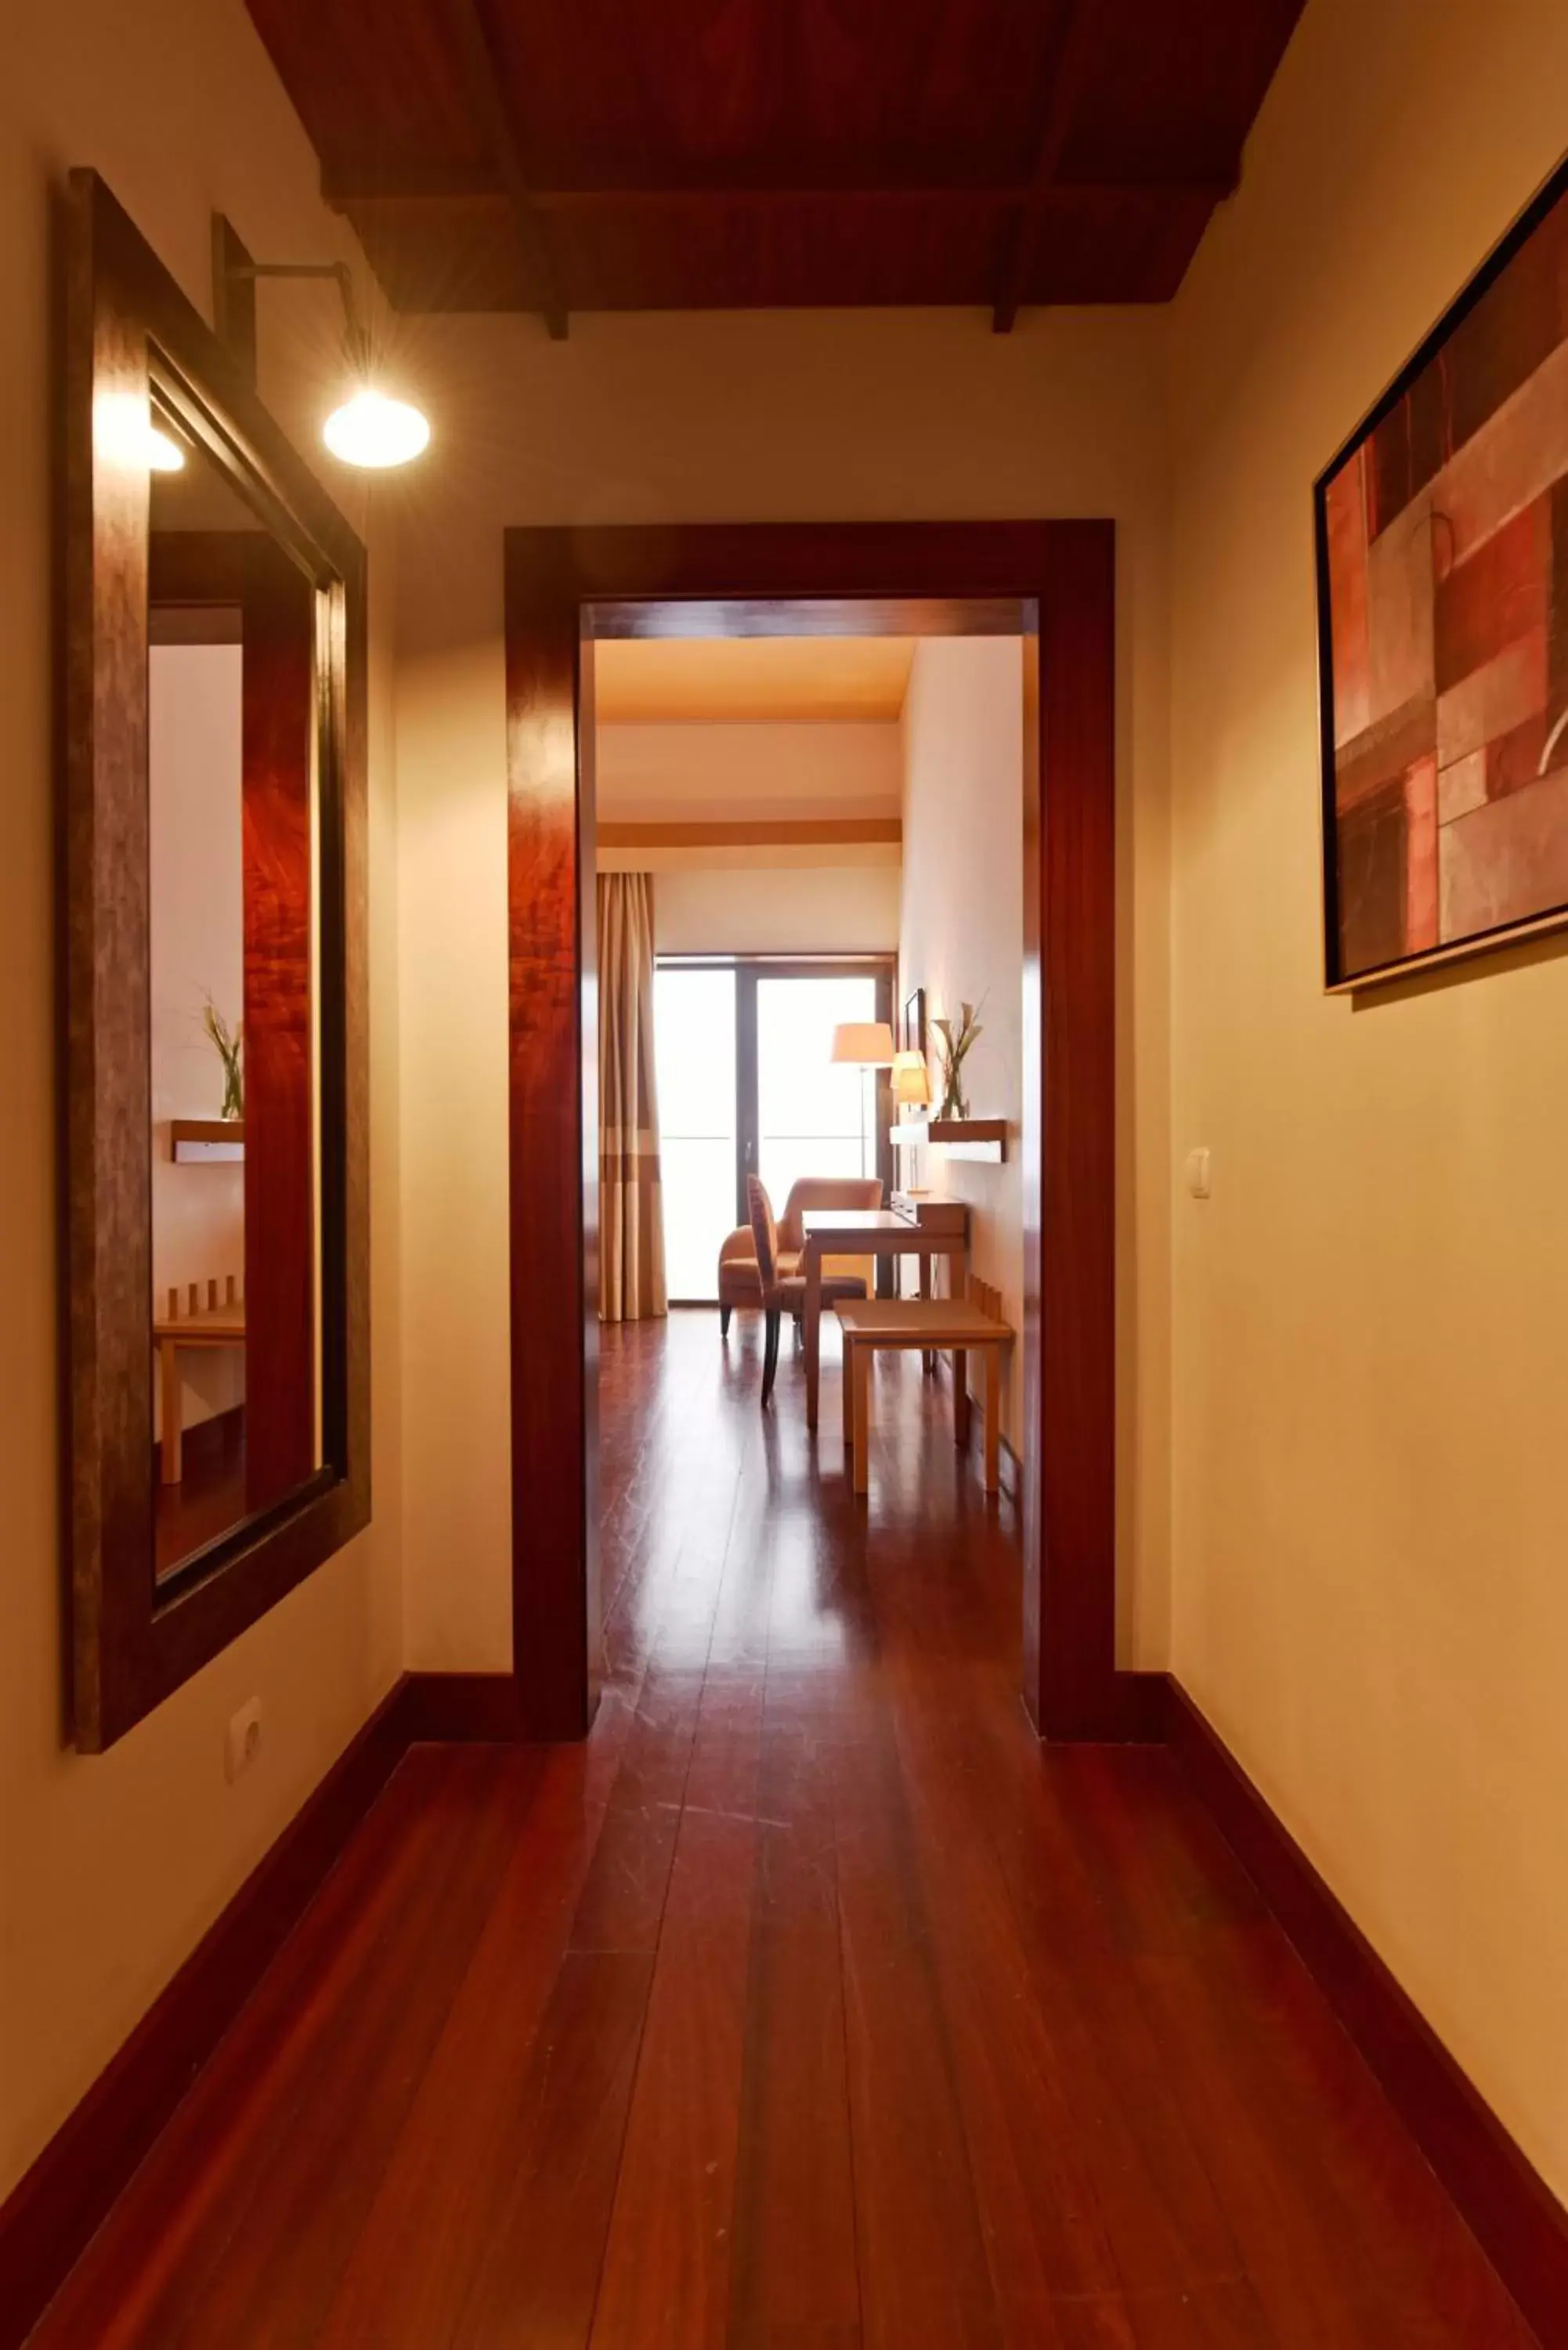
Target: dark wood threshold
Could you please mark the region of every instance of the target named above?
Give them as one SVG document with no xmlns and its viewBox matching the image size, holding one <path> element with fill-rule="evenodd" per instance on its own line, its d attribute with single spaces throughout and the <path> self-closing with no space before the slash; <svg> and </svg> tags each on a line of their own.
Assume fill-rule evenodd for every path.
<svg viewBox="0 0 1568 2350">
<path fill-rule="evenodd" d="M 1191 1699 L 1169 1676 L 1147 1676 L 1165 1682 L 1165 1735 L 1182 1769 L 1546 2349 L 1568 2350 L 1568 2215 Z"/>
</svg>

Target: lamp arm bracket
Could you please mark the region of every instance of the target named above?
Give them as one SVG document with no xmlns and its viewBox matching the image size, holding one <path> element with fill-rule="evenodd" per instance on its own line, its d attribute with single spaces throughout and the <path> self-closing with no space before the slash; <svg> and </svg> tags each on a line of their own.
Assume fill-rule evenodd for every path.
<svg viewBox="0 0 1568 2350">
<path fill-rule="evenodd" d="M 234 280 L 282 279 L 323 281 L 329 279 L 337 283 L 344 308 L 348 340 L 356 358 L 365 354 L 369 344 L 358 310 L 351 269 L 347 263 L 267 263 L 249 261 L 226 265 L 226 274 Z"/>
</svg>

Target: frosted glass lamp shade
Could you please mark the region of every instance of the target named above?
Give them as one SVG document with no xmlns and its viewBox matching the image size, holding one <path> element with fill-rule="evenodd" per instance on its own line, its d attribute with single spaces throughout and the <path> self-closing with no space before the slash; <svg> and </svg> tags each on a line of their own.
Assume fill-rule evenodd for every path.
<svg viewBox="0 0 1568 2350">
<path fill-rule="evenodd" d="M 916 1051 L 903 1051 L 896 1054 L 892 1066 L 892 1090 L 895 1102 L 928 1106 L 932 1098 L 929 1074 L 924 1055 Z"/>
<path fill-rule="evenodd" d="M 883 1022 L 838 1024 L 835 1028 L 831 1061 L 835 1064 L 845 1064 L 867 1067 L 889 1066 L 898 1056 L 890 1025 Z"/>
</svg>

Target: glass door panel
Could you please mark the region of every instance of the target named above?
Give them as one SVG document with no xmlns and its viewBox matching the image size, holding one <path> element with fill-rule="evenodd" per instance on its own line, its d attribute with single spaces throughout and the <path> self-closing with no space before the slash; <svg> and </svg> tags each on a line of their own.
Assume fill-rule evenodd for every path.
<svg viewBox="0 0 1568 2350">
<path fill-rule="evenodd" d="M 756 990 L 759 1170 L 777 1214 L 782 1214 L 791 1186 L 798 1178 L 876 1175 L 877 1158 L 875 1127 L 877 1090 L 875 1074 L 831 1061 L 834 1027 L 841 1023 L 873 1021 L 877 1016 L 877 979 L 870 973 L 846 977 L 759 976 Z"/>
<path fill-rule="evenodd" d="M 655 1040 L 668 1296 L 676 1301 L 716 1300 L 718 1250 L 736 1222 L 736 977 L 733 969 L 658 968 L 655 978 Z"/>
</svg>

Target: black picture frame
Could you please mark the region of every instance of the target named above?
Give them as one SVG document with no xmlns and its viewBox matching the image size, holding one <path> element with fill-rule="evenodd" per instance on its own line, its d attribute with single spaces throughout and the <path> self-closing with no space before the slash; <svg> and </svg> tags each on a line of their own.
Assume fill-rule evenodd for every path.
<svg viewBox="0 0 1568 2350">
<path fill-rule="evenodd" d="M 1568 926 L 1568 899 L 1535 913 L 1497 923 L 1355 970 L 1345 967 L 1340 895 L 1340 807 L 1336 786 L 1336 734 L 1334 657 L 1334 612 L 1330 561 L 1329 493 L 1336 479 L 1406 400 L 1491 289 L 1561 205 L 1568 204 L 1568 161 L 1565 156 L 1493 247 L 1480 266 L 1321 472 L 1313 484 L 1313 522 L 1316 589 L 1321 847 L 1324 935 L 1324 980 L 1326 993 L 1355 993 L 1387 984 L 1424 969 L 1458 962 Z"/>
<path fill-rule="evenodd" d="M 901 1049 L 918 1051 L 925 1057 L 928 1040 L 926 1008 L 926 993 L 923 987 L 917 987 L 905 1000 L 903 1007 L 903 1026 Z"/>
</svg>

